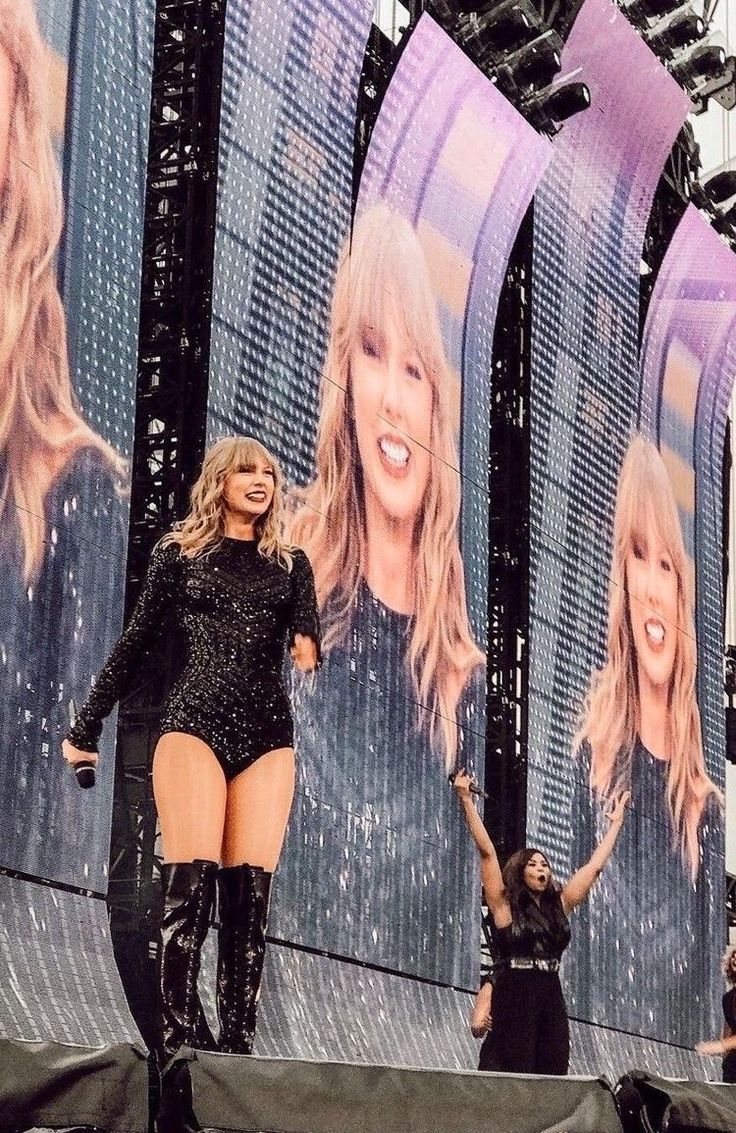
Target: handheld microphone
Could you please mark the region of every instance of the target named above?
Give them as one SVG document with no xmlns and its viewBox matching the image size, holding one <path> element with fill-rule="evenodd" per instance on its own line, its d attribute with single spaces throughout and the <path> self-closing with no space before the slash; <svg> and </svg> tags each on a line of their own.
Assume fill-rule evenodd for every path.
<svg viewBox="0 0 736 1133">
<path fill-rule="evenodd" d="M 82 760 L 73 765 L 74 772 L 77 780 L 78 786 L 82 789 L 89 789 L 95 786 L 96 778 L 96 771 L 95 764 L 90 760 Z"/>
<path fill-rule="evenodd" d="M 476 784 L 471 782 L 469 788 L 471 794 L 487 800 L 489 797 L 486 791 L 485 791 Z M 455 770 L 448 775 L 448 781 L 450 785 L 454 785 L 455 780 L 459 772 Z"/>
<path fill-rule="evenodd" d="M 90 759 L 85 759 L 77 762 L 71 765 L 76 777 L 77 783 L 80 788 L 86 790 L 95 786 L 96 778 L 96 766 L 94 761 Z M 70 728 L 73 727 L 77 714 L 74 700 L 69 701 L 69 718 Z"/>
</svg>

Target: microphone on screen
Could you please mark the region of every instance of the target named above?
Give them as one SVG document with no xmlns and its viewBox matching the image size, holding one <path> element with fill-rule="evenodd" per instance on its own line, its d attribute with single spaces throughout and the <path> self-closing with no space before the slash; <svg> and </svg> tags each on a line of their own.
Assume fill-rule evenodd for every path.
<svg viewBox="0 0 736 1133">
<path fill-rule="evenodd" d="M 71 765 L 76 777 L 77 783 L 80 788 L 86 790 L 95 786 L 96 778 L 96 766 L 93 760 L 88 760 L 84 759 L 77 762 Z M 69 719 L 70 727 L 73 727 L 77 715 L 75 703 L 72 699 L 69 704 Z"/>
<path fill-rule="evenodd" d="M 489 797 L 487 793 L 476 784 L 471 782 L 469 786 L 470 793 L 487 800 Z M 455 780 L 459 772 L 457 769 L 448 775 L 448 781 L 450 785 L 454 785 Z"/>
</svg>

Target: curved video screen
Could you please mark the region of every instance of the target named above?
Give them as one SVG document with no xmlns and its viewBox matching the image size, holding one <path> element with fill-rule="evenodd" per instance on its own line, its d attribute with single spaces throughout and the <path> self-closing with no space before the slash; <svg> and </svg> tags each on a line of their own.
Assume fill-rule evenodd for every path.
<svg viewBox="0 0 736 1133">
<path fill-rule="evenodd" d="M 121 625 L 127 515 L 127 465 L 133 429 L 141 242 L 154 5 L 118 0 L 102 6 L 82 0 L 3 0 L 0 7 L 0 284 L 3 312 L 0 328 L 0 784 L 3 826 L 0 867 L 104 893 L 112 806 L 114 723 L 106 729 L 96 792 L 81 792 L 61 758 L 60 745 L 76 704 L 84 700 Z"/>
</svg>

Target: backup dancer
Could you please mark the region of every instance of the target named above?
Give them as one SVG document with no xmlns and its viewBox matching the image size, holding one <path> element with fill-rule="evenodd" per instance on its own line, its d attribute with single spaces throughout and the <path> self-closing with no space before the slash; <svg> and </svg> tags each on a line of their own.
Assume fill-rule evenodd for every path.
<svg viewBox="0 0 736 1133">
<path fill-rule="evenodd" d="M 501 870 L 494 845 L 472 801 L 470 776 L 460 771 L 453 782 L 481 859 L 481 875 L 485 898 L 490 910 L 493 935 L 503 964 L 493 987 L 493 1032 L 500 1069 L 506 1072 L 565 1075 L 569 1064 L 569 1023 L 558 974 L 561 957 L 570 940 L 569 912 L 584 901 L 613 850 L 623 822 L 628 793 L 621 794 L 610 812 L 608 829 L 588 862 L 561 888 L 554 882 L 548 860 L 540 851 L 529 847 L 516 852 Z"/>
</svg>

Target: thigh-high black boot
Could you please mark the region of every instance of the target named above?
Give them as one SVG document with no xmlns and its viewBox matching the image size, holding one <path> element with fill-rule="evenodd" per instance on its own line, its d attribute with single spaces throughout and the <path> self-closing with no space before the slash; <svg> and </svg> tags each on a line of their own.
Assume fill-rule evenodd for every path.
<svg viewBox="0 0 736 1133">
<path fill-rule="evenodd" d="M 261 868 L 245 865 L 221 868 L 218 875 L 218 960 L 217 993 L 220 1028 L 219 1049 L 229 1053 L 251 1054 L 255 1035 L 257 1007 L 266 948 L 265 938 L 272 875 Z"/>
<path fill-rule="evenodd" d="M 166 863 L 160 868 L 164 898 L 158 961 L 158 982 L 161 1016 L 160 1056 L 162 1065 L 183 1045 L 214 1051 L 216 1044 L 205 1018 L 197 988 L 201 950 L 207 934 L 214 902 L 217 862 L 198 860 L 188 863 Z"/>
<path fill-rule="evenodd" d="M 170 1062 L 181 1046 L 215 1050 L 216 1043 L 206 1021 L 197 989 L 201 952 L 209 927 L 216 885 L 217 862 L 197 860 L 189 863 L 165 863 L 161 869 L 163 903 L 158 960 L 158 987 L 160 1010 L 159 1063 L 161 1070 L 161 1096 L 157 1119 L 158 1133 L 194 1133 L 199 1127 L 192 1111 L 191 1090 L 188 1066 L 185 1061 Z"/>
</svg>

